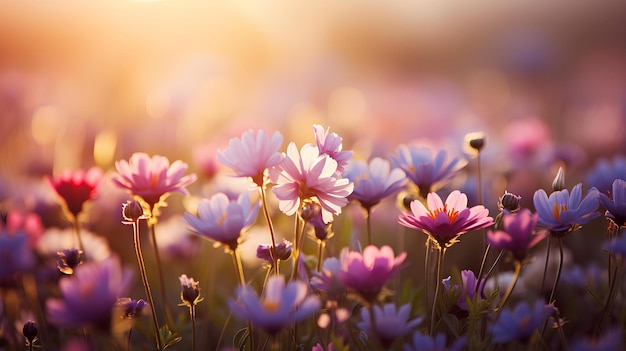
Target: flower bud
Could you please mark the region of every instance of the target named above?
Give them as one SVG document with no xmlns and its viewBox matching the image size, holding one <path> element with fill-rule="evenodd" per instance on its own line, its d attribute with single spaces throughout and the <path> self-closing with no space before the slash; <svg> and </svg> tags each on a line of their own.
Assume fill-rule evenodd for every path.
<svg viewBox="0 0 626 351">
<path fill-rule="evenodd" d="M 559 167 L 557 174 L 552 183 L 552 187 L 554 191 L 560 191 L 564 189 L 565 189 L 565 185 L 564 172 L 562 167 Z"/>
<path fill-rule="evenodd" d="M 476 152 L 480 152 L 483 148 L 485 146 L 486 140 L 486 136 L 484 133 L 480 132 L 474 132 L 472 133 L 468 133 L 465 137 L 466 141 L 470 147 L 472 149 L 476 151 Z"/>
<path fill-rule="evenodd" d="M 122 314 L 122 318 L 128 319 L 132 319 L 141 316 L 143 310 L 148 304 L 143 299 L 136 300 L 126 297 L 118 298 L 116 303 L 116 307 L 120 308 Z"/>
<path fill-rule="evenodd" d="M 38 335 L 38 330 L 37 325 L 34 321 L 28 320 L 30 321 L 25 322 L 23 328 L 23 334 L 27 341 L 27 346 L 29 346 L 36 340 Z"/>
<path fill-rule="evenodd" d="M 61 251 L 57 252 L 57 268 L 63 273 L 69 275 L 73 274 L 75 268 L 79 265 L 83 263 L 83 251 L 82 251 L 75 248 L 71 249 L 64 249 Z"/>
<path fill-rule="evenodd" d="M 179 278 L 181 285 L 181 292 L 180 296 L 183 303 L 180 305 L 194 306 L 198 303 L 204 299 L 200 296 L 200 292 L 199 283 L 192 278 L 187 277 L 186 274 L 182 274 Z"/>
<path fill-rule="evenodd" d="M 141 219 L 146 219 L 150 217 L 146 213 L 142 205 L 139 201 L 128 201 L 122 205 L 122 214 L 124 219 L 123 223 L 133 223 Z"/>
<path fill-rule="evenodd" d="M 516 195 L 505 191 L 505 193 L 499 198 L 498 202 L 498 206 L 501 211 L 506 211 L 510 213 L 514 213 L 520 210 L 521 206 L 520 205 L 521 196 Z"/>
<path fill-rule="evenodd" d="M 284 240 L 280 243 L 276 244 L 274 253 L 273 257 L 279 260 L 287 260 L 291 257 L 292 251 L 292 242 Z M 272 244 L 260 244 L 257 248 L 257 258 L 267 261 L 269 264 L 273 264 L 272 251 Z"/>
<path fill-rule="evenodd" d="M 321 207 L 319 204 L 311 202 L 307 202 L 302 208 L 300 212 L 300 216 L 305 222 L 309 222 L 309 221 L 321 216 Z"/>
</svg>

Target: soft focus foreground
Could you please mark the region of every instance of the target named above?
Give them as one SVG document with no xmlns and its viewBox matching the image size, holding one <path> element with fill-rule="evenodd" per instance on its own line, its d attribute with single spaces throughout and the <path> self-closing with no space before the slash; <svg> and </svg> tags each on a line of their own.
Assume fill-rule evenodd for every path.
<svg viewBox="0 0 626 351">
<path fill-rule="evenodd" d="M 536 349 L 603 350 L 625 348 L 626 166 L 626 6 L 619 3 L 507 4 L 487 1 L 470 6 L 403 2 L 274 3 L 177 1 L 26 2 L 0 4 L 0 80 L 0 348 L 59 350 L 435 350 Z"/>
</svg>

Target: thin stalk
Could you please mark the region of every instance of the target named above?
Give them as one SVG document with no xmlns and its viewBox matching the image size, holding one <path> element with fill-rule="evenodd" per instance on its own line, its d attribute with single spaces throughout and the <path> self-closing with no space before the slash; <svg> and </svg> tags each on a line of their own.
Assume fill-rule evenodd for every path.
<svg viewBox="0 0 626 351">
<path fill-rule="evenodd" d="M 504 250 L 501 250 L 497 257 L 485 276 L 484 281 L 487 281 L 490 277 L 493 272 L 497 266 L 497 265 L 503 256 L 504 254 Z"/>
<path fill-rule="evenodd" d="M 156 314 L 154 302 L 150 288 L 148 280 L 144 261 L 141 249 L 139 227 L 139 221 L 133 222 L 134 242 L 135 251 L 137 258 L 140 272 L 146 295 L 151 309 L 153 325 L 155 329 L 155 333 L 157 345 L 157 350 L 162 351 L 163 349 L 161 342 L 160 334 L 159 329 L 159 325 Z"/>
<path fill-rule="evenodd" d="M 372 346 L 376 349 L 377 349 L 382 346 L 381 343 L 380 337 L 377 328 L 376 321 L 374 313 L 374 304 L 370 303 L 368 307 L 369 311 L 370 319 L 370 324 L 373 337 L 372 337 L 374 346 L 373 344 Z"/>
<path fill-rule="evenodd" d="M 192 351 L 195 351 L 196 349 L 196 316 L 195 305 L 191 304 L 189 307 L 191 323 L 192 323 Z"/>
<path fill-rule="evenodd" d="M 318 255 L 317 268 L 317 272 L 320 272 L 321 270 L 322 265 L 323 253 L 325 245 L 325 241 L 321 240 L 318 240 Z"/>
<path fill-rule="evenodd" d="M 484 268 L 491 246 L 492 245 L 488 244 L 485 249 L 483 257 L 481 263 L 479 271 L 477 276 L 478 280 L 479 283 L 481 280 Z M 477 292 L 480 285 L 481 284 L 476 284 L 475 290 L 475 294 Z"/>
<path fill-rule="evenodd" d="M 261 192 L 263 212 L 267 222 L 271 238 L 272 248 L 270 252 L 273 262 L 273 266 L 275 270 L 276 275 L 279 275 L 278 260 L 275 256 L 276 246 L 275 235 L 273 225 L 269 214 L 267 202 L 267 196 L 265 186 L 259 186 L 260 194 Z"/>
<path fill-rule="evenodd" d="M 545 281 L 547 274 L 548 267 L 550 256 L 551 236 L 551 235 L 548 236 L 547 245 L 547 250 L 545 263 L 540 292 L 540 294 L 543 294 L 544 289 L 545 285 Z M 550 301 L 547 302 L 550 303 Z"/>
<path fill-rule="evenodd" d="M 294 251 L 293 255 L 294 259 L 294 267 L 292 273 L 291 280 L 297 279 L 298 275 L 299 265 L 300 256 L 302 247 L 302 242 L 304 238 L 300 235 L 301 230 L 300 217 L 299 215 L 295 215 L 294 241 L 294 246 L 293 244 Z"/>
<path fill-rule="evenodd" d="M 166 289 L 164 281 L 163 271 L 158 247 L 156 239 L 155 223 L 148 219 L 148 225 L 150 230 L 150 234 L 151 240 L 154 250 L 155 257 L 158 274 L 160 291 L 161 291 L 162 301 L 163 308 L 165 313 L 168 326 L 172 328 L 174 324 L 172 315 L 167 303 L 168 299 L 167 298 Z"/>
<path fill-rule="evenodd" d="M 237 248 L 233 248 L 231 251 L 234 263 L 235 268 L 240 281 L 241 286 L 244 287 L 246 284 L 244 276 L 243 269 L 240 256 L 239 256 Z M 250 350 L 255 351 L 254 342 L 254 338 L 252 324 L 248 321 L 247 326 L 248 324 L 248 335 L 250 346 Z"/>
<path fill-rule="evenodd" d="M 425 248 L 424 271 L 424 284 L 426 305 L 429 306 L 430 287 L 431 273 L 430 275 L 431 270 L 430 263 L 431 241 L 430 237 L 427 237 L 425 244 Z"/>
<path fill-rule="evenodd" d="M 128 336 L 127 339 L 127 351 L 131 351 L 131 346 L 132 346 L 131 342 L 132 334 L 132 326 L 129 330 Z"/>
<path fill-rule="evenodd" d="M 609 278 L 611 281 L 611 285 L 610 285 L 608 294 L 602 311 L 599 321 L 596 325 L 598 329 L 601 327 L 604 320 L 609 311 L 613 300 L 614 302 L 614 295 L 616 292 L 616 286 L 619 285 L 615 283 L 617 276 L 618 270 L 618 266 L 614 267 L 613 275 L 609 274 Z"/>
<path fill-rule="evenodd" d="M 437 300 L 439 291 L 441 269 L 443 264 L 446 248 L 439 248 L 438 255 L 438 259 L 436 271 L 436 282 L 432 308 L 431 313 L 430 336 L 434 335 L 435 325 L 435 317 L 437 304 Z"/>
<path fill-rule="evenodd" d="M 371 219 L 371 210 L 368 206 L 368 208 L 366 208 L 366 225 L 367 239 L 368 245 L 372 245 L 372 238 Z"/>
<path fill-rule="evenodd" d="M 497 321 L 500 314 L 503 308 L 511 294 L 519 278 L 522 266 L 522 264 L 520 261 L 516 261 L 515 264 L 515 269 L 513 278 L 508 288 L 503 297 L 499 302 L 495 318 L 494 320 Z"/>
<path fill-rule="evenodd" d="M 556 290 L 557 286 L 559 282 L 563 264 L 564 255 L 562 242 L 562 238 L 558 237 L 559 255 L 560 253 L 559 259 L 559 263 L 557 272 L 550 296 L 548 303 L 552 303 Z"/>
<path fill-rule="evenodd" d="M 80 223 L 77 216 L 74 216 L 73 220 L 73 224 L 75 240 L 78 250 L 83 252 L 82 254 L 84 259 L 86 257 L 84 251 L 84 249 L 81 237 L 81 232 Z"/>
</svg>

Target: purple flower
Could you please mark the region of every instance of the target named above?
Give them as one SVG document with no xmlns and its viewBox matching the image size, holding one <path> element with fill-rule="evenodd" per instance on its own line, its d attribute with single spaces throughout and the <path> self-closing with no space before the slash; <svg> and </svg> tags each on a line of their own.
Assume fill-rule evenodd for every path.
<svg viewBox="0 0 626 351">
<path fill-rule="evenodd" d="M 238 318 L 249 321 L 253 326 L 265 330 L 269 335 L 274 335 L 284 328 L 302 320 L 314 314 L 320 307 L 320 299 L 314 295 L 307 296 L 307 283 L 297 280 L 291 281 L 286 284 L 283 276 L 271 276 L 267 281 L 263 294 L 260 298 L 249 285 L 238 287 L 237 300 L 229 299 L 228 304 L 233 314 Z"/>
<path fill-rule="evenodd" d="M 604 193 L 599 193 L 599 199 L 600 203 L 606 210 L 605 216 L 614 223 L 618 227 L 624 227 L 626 224 L 626 181 L 622 179 L 615 179 L 612 184 L 612 189 L 611 193 L 612 199 Z"/>
<path fill-rule="evenodd" d="M 605 159 L 600 159 L 588 174 L 585 183 L 592 187 L 596 187 L 601 193 L 607 194 L 610 190 L 615 179 L 623 179 L 626 175 L 626 156 L 618 155 L 611 160 Z"/>
<path fill-rule="evenodd" d="M 538 215 L 538 225 L 546 228 L 550 230 L 552 234 L 559 236 L 565 235 L 600 215 L 597 211 L 599 204 L 598 202 L 599 194 L 595 188 L 588 192 L 584 199 L 582 197 L 582 184 L 574 186 L 570 195 L 567 189 L 551 193 L 549 197 L 543 189 L 537 190 L 533 197 L 534 205 Z"/>
<path fill-rule="evenodd" d="M 468 310 L 466 300 L 468 297 L 470 300 L 474 300 L 476 289 L 476 285 L 479 281 L 473 271 L 469 270 L 462 270 L 461 273 L 462 284 L 461 291 L 459 298 L 456 304 L 457 307 L 466 313 Z M 450 284 L 451 277 L 441 280 L 444 287 L 445 291 L 450 291 L 451 288 L 458 291 L 459 286 L 455 284 L 452 288 Z M 483 291 L 484 280 L 478 290 L 478 294 L 482 295 Z"/>
<path fill-rule="evenodd" d="M 493 219 L 488 216 L 489 212 L 484 206 L 478 205 L 471 208 L 467 208 L 467 196 L 456 189 L 447 197 L 445 205 L 437 193 L 429 193 L 427 197 L 428 210 L 419 200 L 412 201 L 410 205 L 412 214 L 400 214 L 398 223 L 407 227 L 422 230 L 441 248 L 445 248 L 449 247 L 458 241 L 457 238 L 468 231 L 484 228 L 493 224 Z"/>
<path fill-rule="evenodd" d="M 419 189 L 420 195 L 424 198 L 441 183 L 453 177 L 463 166 L 459 158 L 454 158 L 448 162 L 447 158 L 447 154 L 445 150 L 441 150 L 433 157 L 432 151 L 428 148 L 402 145 L 397 148 L 397 155 L 391 155 L 392 166 L 403 169 L 407 176 Z"/>
<path fill-rule="evenodd" d="M 421 332 L 417 332 L 413 334 L 412 343 L 403 345 L 403 351 L 459 351 L 463 350 L 466 344 L 467 338 L 464 336 L 457 338 L 451 345 L 447 346 L 446 337 L 444 333 L 440 333 L 435 336 L 430 336 Z"/>
<path fill-rule="evenodd" d="M 180 296 L 182 303 L 181 305 L 192 307 L 203 300 L 200 294 L 199 282 L 189 277 L 188 278 L 186 274 L 182 274 L 179 279 L 181 286 L 181 291 Z"/>
<path fill-rule="evenodd" d="M 604 242 L 603 246 L 607 251 L 614 255 L 623 256 L 621 257 L 626 257 L 626 237 L 624 234 L 625 230 L 621 236 L 613 238 L 611 240 Z"/>
<path fill-rule="evenodd" d="M 381 307 L 377 305 L 373 306 L 374 314 L 374 327 L 372 327 L 371 321 L 370 310 L 364 306 L 361 310 L 361 315 L 362 321 L 358 323 L 358 327 L 362 330 L 370 332 L 375 330 L 383 347 L 389 348 L 394 340 L 410 333 L 422 322 L 423 318 L 419 317 L 409 321 L 412 307 L 410 303 L 402 306 L 397 309 L 394 303 L 387 303 Z"/>
<path fill-rule="evenodd" d="M 489 244 L 495 248 L 507 251 L 511 253 L 514 259 L 520 262 L 524 261 L 528 255 L 529 250 L 542 240 L 547 236 L 547 232 L 543 231 L 535 236 L 534 232 L 538 218 L 538 214 L 532 214 L 530 210 L 523 208 L 520 212 L 513 214 L 504 214 L 503 219 L 503 230 L 494 231 L 490 230 L 487 231 L 487 240 Z"/>
<path fill-rule="evenodd" d="M 73 172 L 68 171 L 56 177 L 46 177 L 50 185 L 63 200 L 70 213 L 75 217 L 82 211 L 84 203 L 96 197 L 96 189 L 103 176 L 102 170 L 97 167 L 93 167 L 86 171 L 82 170 L 77 170 Z"/>
<path fill-rule="evenodd" d="M 257 258 L 261 259 L 265 261 L 271 265 L 273 265 L 273 261 L 272 256 L 275 256 L 280 260 L 286 260 L 290 258 L 292 253 L 292 242 L 285 240 L 275 245 L 275 251 L 272 255 L 272 244 L 262 244 L 258 245 L 256 253 Z"/>
<path fill-rule="evenodd" d="M 572 343 L 569 349 L 571 351 L 610 351 L 622 349 L 624 346 L 622 337 L 623 331 L 618 327 L 614 327 L 602 335 L 597 339 L 579 338 Z"/>
<path fill-rule="evenodd" d="M 337 172 L 341 173 L 349 160 L 353 157 L 353 151 L 342 151 L 342 145 L 343 139 L 335 133 L 330 133 L 328 127 L 325 132 L 321 125 L 314 124 L 313 127 L 317 146 L 320 155 L 328 155 L 337 162 Z"/>
<path fill-rule="evenodd" d="M 188 212 L 184 213 L 184 219 L 188 224 L 191 231 L 202 237 L 210 239 L 233 250 L 238 246 L 242 231 L 244 230 L 255 222 L 260 204 L 258 201 L 251 203 L 248 192 L 243 192 L 236 201 L 231 201 L 224 193 L 218 193 L 207 199 L 202 199 L 198 207 L 197 217 Z"/>
<path fill-rule="evenodd" d="M 277 130 L 271 137 L 262 130 L 258 130 L 256 133 L 252 130 L 248 130 L 242 134 L 241 138 L 232 138 L 227 148 L 223 150 L 218 150 L 217 158 L 223 164 L 233 169 L 238 177 L 249 177 L 259 186 L 263 186 L 265 181 L 266 170 L 280 164 L 283 156 L 278 151 L 282 145 L 283 141 L 283 137 Z"/>
<path fill-rule="evenodd" d="M 323 220 L 327 223 L 333 221 L 333 214 L 341 214 L 341 208 L 348 203 L 347 197 L 353 190 L 353 184 L 347 179 L 337 178 L 337 162 L 327 155 L 320 155 L 318 148 L 310 144 L 304 145 L 299 153 L 294 143 L 289 143 L 285 157 L 279 168 L 275 168 L 270 171 L 271 180 L 278 185 L 271 188 L 279 201 L 279 210 L 288 215 L 292 215 L 299 210 L 303 201 L 316 199 L 322 207 Z"/>
<path fill-rule="evenodd" d="M 133 319 L 142 316 L 144 308 L 149 305 L 143 299 L 135 300 L 128 297 L 121 297 L 116 301 L 115 306 L 120 312 L 123 318 L 128 319 Z"/>
<path fill-rule="evenodd" d="M 109 330 L 113 308 L 119 296 L 124 296 L 128 290 L 132 276 L 130 270 L 122 269 L 118 256 L 112 256 L 105 260 L 97 262 L 88 262 L 81 265 L 76 268 L 73 275 L 61 279 L 59 283 L 59 289 L 61 293 L 61 298 L 52 298 L 47 300 L 46 305 L 47 316 L 51 323 L 64 328 L 78 328 L 88 324 L 103 330 Z"/>
<path fill-rule="evenodd" d="M 328 257 L 324 262 L 320 272 L 314 272 L 310 282 L 311 287 L 317 292 L 324 295 L 327 300 L 337 301 L 346 293 L 346 287 L 339 278 L 339 272 L 341 272 L 341 262 L 336 257 Z"/>
<path fill-rule="evenodd" d="M 379 158 L 373 158 L 369 163 L 369 165 L 361 161 L 357 161 L 349 162 L 343 172 L 343 176 L 354 183 L 354 189 L 349 199 L 359 201 L 364 208 L 368 210 L 377 204 L 386 197 L 398 191 L 403 187 L 407 180 L 406 176 L 402 170 L 398 168 L 391 169 L 389 161 Z"/>
<path fill-rule="evenodd" d="M 190 184 L 196 181 L 197 177 L 194 173 L 183 177 L 189 166 L 180 160 L 176 161 L 170 165 L 169 160 L 163 156 L 155 155 L 151 157 L 144 153 L 136 153 L 131 156 L 130 161 L 122 160 L 116 162 L 116 167 L 118 174 L 114 175 L 112 179 L 113 183 L 119 187 L 126 190 L 132 195 L 141 197 L 153 209 L 159 202 L 164 200 L 166 196 L 173 192 L 177 192 L 187 196 L 188 192 L 185 187 Z"/>
<path fill-rule="evenodd" d="M 527 302 L 523 301 L 515 306 L 513 310 L 502 310 L 498 319 L 491 328 L 492 342 L 497 343 L 505 343 L 513 341 L 519 341 L 524 342 L 528 341 L 533 334 L 538 328 L 542 327 L 546 320 L 552 315 L 555 310 L 553 305 L 547 305 L 542 301 L 537 301 L 531 307 Z"/>
<path fill-rule="evenodd" d="M 391 247 L 386 245 L 379 248 L 370 244 L 363 250 L 363 254 L 356 251 L 349 251 L 347 247 L 343 249 L 340 256 L 341 270 L 338 274 L 340 281 L 349 289 L 358 294 L 367 301 L 370 302 L 376 298 L 384 286 L 400 268 L 406 257 L 405 251 L 396 257 Z"/>
<path fill-rule="evenodd" d="M 35 264 L 35 256 L 32 250 L 28 245 L 28 236 L 24 233 L 10 235 L 0 232 L 0 257 L 2 261 L 0 265 L 0 286 L 7 285 L 11 285 L 18 276 L 34 268 Z"/>
</svg>

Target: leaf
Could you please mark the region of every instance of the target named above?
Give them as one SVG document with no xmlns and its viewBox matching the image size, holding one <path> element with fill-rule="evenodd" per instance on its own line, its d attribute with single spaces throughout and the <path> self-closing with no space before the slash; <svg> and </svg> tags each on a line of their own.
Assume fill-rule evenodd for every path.
<svg viewBox="0 0 626 351">
<path fill-rule="evenodd" d="M 161 327 L 159 331 L 160 337 L 163 343 L 163 349 L 165 349 L 170 346 L 174 345 L 182 340 L 182 337 L 179 336 L 175 333 L 170 330 L 168 325 L 163 325 L 165 326 Z"/>
</svg>

